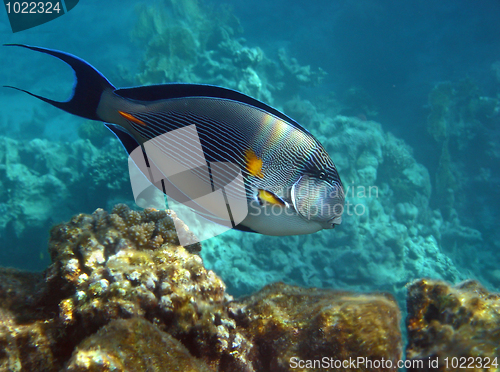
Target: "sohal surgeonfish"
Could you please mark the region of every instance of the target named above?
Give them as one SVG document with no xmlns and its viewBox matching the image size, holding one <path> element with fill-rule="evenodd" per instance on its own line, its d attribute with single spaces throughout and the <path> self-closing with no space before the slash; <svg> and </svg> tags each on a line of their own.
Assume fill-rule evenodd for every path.
<svg viewBox="0 0 500 372">
<path fill-rule="evenodd" d="M 241 171 L 244 185 L 244 196 L 248 204 L 248 215 L 234 228 L 269 235 L 287 235 L 308 234 L 340 224 L 344 203 L 344 190 L 337 169 L 323 146 L 305 129 L 283 113 L 259 101 L 237 91 L 210 85 L 177 83 L 117 89 L 98 71 L 80 58 L 60 51 L 18 44 L 7 44 L 7 46 L 18 46 L 54 56 L 71 66 L 76 76 L 76 80 L 71 98 L 64 102 L 55 101 L 14 87 L 71 114 L 93 120 L 102 121 L 115 134 L 129 154 L 140 146 L 143 150 L 147 142 L 166 133 L 194 125 L 206 160 L 209 164 L 218 162 L 236 164 Z M 180 139 L 175 145 L 180 153 L 185 152 L 186 158 L 191 155 Z M 190 185 L 177 183 L 179 190 L 188 195 Z M 162 160 L 148 153 L 149 161 L 160 164 Z"/>
</svg>

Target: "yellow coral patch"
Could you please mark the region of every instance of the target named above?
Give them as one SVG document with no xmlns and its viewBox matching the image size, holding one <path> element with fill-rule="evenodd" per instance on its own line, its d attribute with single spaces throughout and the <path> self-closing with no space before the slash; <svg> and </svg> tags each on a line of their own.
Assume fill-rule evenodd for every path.
<svg viewBox="0 0 500 372">
<path fill-rule="evenodd" d="M 128 113 L 122 111 L 118 111 L 119 114 L 128 120 L 135 123 L 143 126 L 147 126 L 147 124 L 141 120 L 136 118 L 132 115 Z"/>
<path fill-rule="evenodd" d="M 246 169 L 250 175 L 261 178 L 265 177 L 264 176 L 262 172 L 262 166 L 263 162 L 261 158 L 258 157 L 252 149 L 247 149 L 245 152 L 245 157 Z"/>
</svg>

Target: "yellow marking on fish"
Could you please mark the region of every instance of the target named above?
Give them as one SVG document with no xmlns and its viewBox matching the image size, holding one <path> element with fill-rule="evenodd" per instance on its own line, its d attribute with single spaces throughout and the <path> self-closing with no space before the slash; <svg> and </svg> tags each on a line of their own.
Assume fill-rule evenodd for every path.
<svg viewBox="0 0 500 372">
<path fill-rule="evenodd" d="M 286 204 L 279 198 L 276 195 L 271 192 L 267 191 L 268 190 L 259 189 L 258 194 L 259 199 L 268 203 L 278 205 L 286 206 Z"/>
<path fill-rule="evenodd" d="M 246 169 L 250 175 L 260 178 L 263 178 L 264 176 L 262 172 L 262 166 L 263 162 L 261 158 L 258 157 L 252 149 L 249 149 L 245 151 L 245 155 Z"/>
<path fill-rule="evenodd" d="M 143 126 L 147 126 L 147 124 L 141 120 L 136 118 L 132 115 L 128 113 L 122 111 L 118 111 L 119 114 L 128 120 L 135 123 Z"/>
</svg>

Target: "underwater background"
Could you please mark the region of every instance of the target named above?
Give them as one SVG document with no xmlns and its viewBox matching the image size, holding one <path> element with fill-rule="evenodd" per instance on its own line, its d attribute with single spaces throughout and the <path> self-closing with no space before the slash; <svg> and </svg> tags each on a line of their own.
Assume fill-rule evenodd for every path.
<svg viewBox="0 0 500 372">
<path fill-rule="evenodd" d="M 228 2 L 181 0 L 148 1 L 86 0 L 64 16 L 35 28 L 12 35 L 5 11 L 0 11 L 0 37 L 2 43 L 22 43 L 62 50 L 77 55 L 93 65 L 118 87 L 175 82 L 208 83 L 236 89 L 282 110 L 309 130 L 326 148 L 338 168 L 347 193 L 343 223 L 335 229 L 304 236 L 274 237 L 231 231 L 201 244 L 205 266 L 221 277 L 234 297 L 254 292 L 266 284 L 278 281 L 302 286 L 361 291 L 388 291 L 395 295 L 403 309 L 406 284 L 417 278 L 428 277 L 455 283 L 468 278 L 477 279 L 491 291 L 500 290 L 500 232 L 497 227 L 500 209 L 500 34 L 499 1 L 377 1 L 373 0 L 296 2 L 283 1 L 234 1 Z M 40 272 L 48 266 L 47 242 L 50 227 L 78 213 L 91 213 L 97 208 L 109 209 L 122 202 L 136 209 L 130 187 L 126 155 L 118 141 L 100 124 L 71 116 L 18 91 L 0 89 L 0 265 Z M 70 96 L 73 80 L 71 69 L 59 61 L 27 50 L 0 47 L 0 81 L 60 101 Z"/>
</svg>

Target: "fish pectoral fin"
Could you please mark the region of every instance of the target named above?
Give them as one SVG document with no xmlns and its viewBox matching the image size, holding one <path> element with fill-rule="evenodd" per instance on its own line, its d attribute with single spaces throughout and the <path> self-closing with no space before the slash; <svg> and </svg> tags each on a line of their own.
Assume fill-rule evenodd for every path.
<svg viewBox="0 0 500 372">
<path fill-rule="evenodd" d="M 280 197 L 270 191 L 262 189 L 260 189 L 259 188 L 257 197 L 260 203 L 262 206 L 265 202 L 266 203 L 274 205 L 279 205 L 287 207 L 289 207 L 289 203 L 288 203 Z"/>
</svg>

